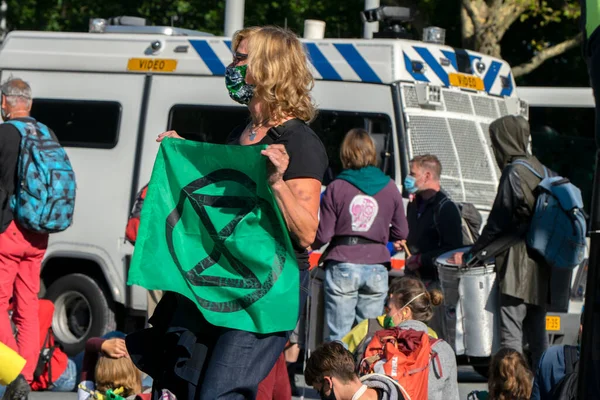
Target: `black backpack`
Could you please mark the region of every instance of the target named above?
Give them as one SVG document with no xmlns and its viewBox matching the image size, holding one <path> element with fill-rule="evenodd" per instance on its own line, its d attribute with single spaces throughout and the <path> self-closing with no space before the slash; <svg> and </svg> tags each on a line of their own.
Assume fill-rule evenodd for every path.
<svg viewBox="0 0 600 400">
<path fill-rule="evenodd" d="M 567 346 L 564 347 L 565 365 L 565 376 L 559 381 L 557 385 L 553 387 L 550 394 L 550 398 L 554 400 L 576 400 L 577 398 L 578 374 L 579 352 L 576 346 Z"/>
<path fill-rule="evenodd" d="M 465 246 L 474 244 L 480 236 L 480 231 L 483 220 L 481 215 L 473 204 L 464 202 L 453 202 L 450 198 L 446 197 L 437 205 L 434 215 L 434 223 L 439 234 L 438 224 L 439 216 L 443 207 L 448 203 L 450 203 L 457 207 L 461 216 L 461 220 L 463 237 L 463 244 Z"/>
</svg>

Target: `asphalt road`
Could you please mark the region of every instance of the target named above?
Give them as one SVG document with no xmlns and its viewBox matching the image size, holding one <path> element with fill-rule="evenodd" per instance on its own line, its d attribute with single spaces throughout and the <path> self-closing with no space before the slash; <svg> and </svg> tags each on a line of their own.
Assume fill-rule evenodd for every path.
<svg viewBox="0 0 600 400">
<path fill-rule="evenodd" d="M 487 386 L 484 379 L 471 368 L 469 367 L 459 367 L 458 376 L 459 380 L 460 400 L 466 400 L 468 393 L 474 390 L 485 390 Z M 40 392 L 30 394 L 30 400 L 76 400 L 77 398 L 76 393 L 62 393 Z M 317 392 L 311 389 L 307 388 L 303 397 L 294 397 L 293 400 L 308 399 L 319 399 Z M 298 387 L 304 387 L 304 381 L 302 375 L 297 375 L 297 383 Z"/>
</svg>

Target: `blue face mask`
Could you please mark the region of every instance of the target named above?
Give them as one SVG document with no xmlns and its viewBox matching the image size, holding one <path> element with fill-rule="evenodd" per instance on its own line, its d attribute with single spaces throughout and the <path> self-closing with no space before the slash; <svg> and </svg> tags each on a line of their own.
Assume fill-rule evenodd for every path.
<svg viewBox="0 0 600 400">
<path fill-rule="evenodd" d="M 408 192 L 412 194 L 417 193 L 418 189 L 416 185 L 416 178 L 410 175 L 407 175 L 404 181 L 404 187 Z"/>
</svg>

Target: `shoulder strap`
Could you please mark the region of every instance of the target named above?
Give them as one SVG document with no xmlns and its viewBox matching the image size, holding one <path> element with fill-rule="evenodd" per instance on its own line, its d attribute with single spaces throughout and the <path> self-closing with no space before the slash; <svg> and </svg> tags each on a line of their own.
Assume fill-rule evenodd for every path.
<svg viewBox="0 0 600 400">
<path fill-rule="evenodd" d="M 517 165 L 521 165 L 525 167 L 540 179 L 544 179 L 548 177 L 548 172 L 545 166 L 543 166 L 544 173 L 544 177 L 534 169 L 531 165 L 531 164 L 526 161 L 522 159 L 518 159 L 514 161 L 510 164 Z"/>
<path fill-rule="evenodd" d="M 305 125 L 305 123 L 299 119 L 295 118 L 285 122 L 278 126 L 273 127 L 266 133 L 274 142 L 283 136 L 294 127 L 300 125 Z"/>
<path fill-rule="evenodd" d="M 18 130 L 22 137 L 29 135 L 28 127 L 32 127 L 37 132 L 41 133 L 41 136 L 46 137 L 51 137 L 51 135 L 48 127 L 39 121 L 33 120 L 30 122 L 18 121 L 14 120 L 10 120 L 5 122 L 10 124 L 14 126 Z"/>
<path fill-rule="evenodd" d="M 439 238 L 438 245 L 441 246 L 442 242 L 441 232 L 439 228 L 439 223 L 438 223 L 443 206 L 448 203 L 452 203 L 453 204 L 458 208 L 458 205 L 452 201 L 446 194 L 445 196 L 436 207 L 435 207 L 433 216 L 434 224 L 436 230 Z M 458 209 L 459 215 L 461 216 L 461 221 L 462 219 L 462 215 L 460 211 L 460 209 Z"/>
<path fill-rule="evenodd" d="M 10 120 L 3 122 L 13 126 L 18 130 L 22 137 L 27 135 L 26 127 L 26 123 L 25 123 L 21 121 Z"/>
<path fill-rule="evenodd" d="M 565 366 L 565 374 L 569 374 L 573 372 L 577 363 L 579 359 L 579 356 L 577 348 L 578 347 L 566 345 L 564 348 Z"/>
<path fill-rule="evenodd" d="M 430 341 L 431 353 L 431 362 L 433 363 L 434 371 L 435 374 L 437 379 L 441 379 L 443 376 L 443 371 L 441 361 L 439 355 L 439 353 L 432 348 L 437 344 L 437 343 L 443 341 L 440 339 L 436 339 L 430 336 L 428 336 Z"/>
</svg>

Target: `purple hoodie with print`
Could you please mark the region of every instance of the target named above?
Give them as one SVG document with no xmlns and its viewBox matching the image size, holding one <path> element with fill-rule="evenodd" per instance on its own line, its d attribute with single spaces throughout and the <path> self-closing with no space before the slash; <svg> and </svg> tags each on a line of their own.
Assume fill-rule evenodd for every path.
<svg viewBox="0 0 600 400">
<path fill-rule="evenodd" d="M 325 260 L 369 265 L 386 263 L 390 262 L 390 253 L 386 246 L 389 241 L 402 240 L 406 239 L 408 235 L 408 224 L 406 218 L 401 194 L 392 180 L 373 196 L 367 195 L 346 180 L 336 179 L 328 185 L 321 202 L 319 227 L 313 248 L 317 249 L 330 241 L 335 236 L 358 236 L 373 240 L 380 243 L 336 246 L 328 253 Z"/>
</svg>

